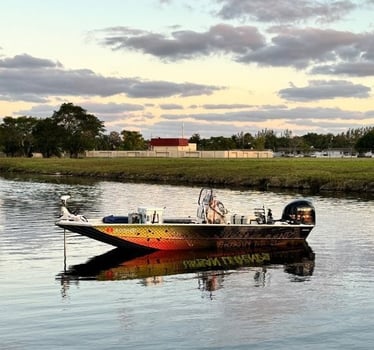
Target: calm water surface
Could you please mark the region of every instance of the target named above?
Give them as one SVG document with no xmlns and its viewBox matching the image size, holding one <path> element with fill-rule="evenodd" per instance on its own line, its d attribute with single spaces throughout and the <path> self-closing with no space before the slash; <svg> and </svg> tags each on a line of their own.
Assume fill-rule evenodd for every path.
<svg viewBox="0 0 374 350">
<path fill-rule="evenodd" d="M 374 201 L 345 198 L 312 197 L 317 213 L 317 227 L 311 232 L 305 252 L 274 254 L 265 267 L 252 253 L 223 261 L 228 264 L 213 269 L 208 266 L 210 260 L 192 256 L 163 256 L 147 257 L 123 256 L 111 247 L 67 232 L 67 268 L 79 275 L 61 278 L 64 267 L 63 231 L 53 225 L 59 213 L 59 196 L 67 193 L 72 196 L 71 206 L 90 217 L 99 215 L 116 214 L 124 215 L 142 205 L 150 204 L 165 207 L 165 215 L 194 215 L 199 188 L 107 182 L 89 183 L 43 182 L 0 178 L 0 349 L 257 349 L 372 349 L 374 345 L 374 226 L 372 221 L 374 214 Z M 280 217 L 284 205 L 298 195 L 219 189 L 217 193 L 230 212 L 243 212 L 265 204 L 272 209 L 275 217 Z"/>
</svg>

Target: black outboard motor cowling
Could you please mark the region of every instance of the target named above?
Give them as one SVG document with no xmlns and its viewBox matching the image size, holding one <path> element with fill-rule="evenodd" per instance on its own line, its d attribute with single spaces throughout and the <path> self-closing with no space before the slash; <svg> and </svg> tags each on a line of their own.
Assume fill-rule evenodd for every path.
<svg viewBox="0 0 374 350">
<path fill-rule="evenodd" d="M 298 199 L 300 200 L 295 200 L 291 202 L 284 208 L 282 216 L 282 221 L 286 221 L 286 222 L 302 224 L 315 225 L 316 218 L 315 215 L 315 209 L 313 205 L 310 201 L 303 199 Z"/>
</svg>

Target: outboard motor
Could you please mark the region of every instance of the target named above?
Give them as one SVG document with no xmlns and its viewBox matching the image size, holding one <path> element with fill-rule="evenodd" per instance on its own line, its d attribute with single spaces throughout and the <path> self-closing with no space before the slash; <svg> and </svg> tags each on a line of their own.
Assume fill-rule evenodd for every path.
<svg viewBox="0 0 374 350">
<path fill-rule="evenodd" d="M 284 208 L 281 220 L 287 222 L 300 224 L 315 225 L 316 218 L 315 217 L 315 209 L 313 205 L 310 201 L 303 199 L 298 199 L 300 200 L 295 200 L 291 202 Z"/>
</svg>

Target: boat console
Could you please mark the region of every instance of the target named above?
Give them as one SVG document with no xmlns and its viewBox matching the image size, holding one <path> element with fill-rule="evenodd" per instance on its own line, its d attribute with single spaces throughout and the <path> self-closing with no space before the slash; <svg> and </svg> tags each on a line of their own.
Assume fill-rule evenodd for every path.
<svg viewBox="0 0 374 350">
<path fill-rule="evenodd" d="M 147 207 L 139 207 L 137 212 L 133 213 L 129 213 L 129 218 L 128 222 L 131 224 L 132 223 L 153 224 L 159 224 L 163 223 L 163 209 L 161 208 Z"/>
</svg>

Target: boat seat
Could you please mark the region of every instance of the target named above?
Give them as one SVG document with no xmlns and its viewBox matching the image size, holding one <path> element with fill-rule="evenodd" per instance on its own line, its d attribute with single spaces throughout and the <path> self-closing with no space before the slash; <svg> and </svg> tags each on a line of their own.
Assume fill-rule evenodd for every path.
<svg viewBox="0 0 374 350">
<path fill-rule="evenodd" d="M 128 217 L 126 216 L 118 216 L 110 215 L 103 218 L 103 223 L 128 223 Z"/>
</svg>

